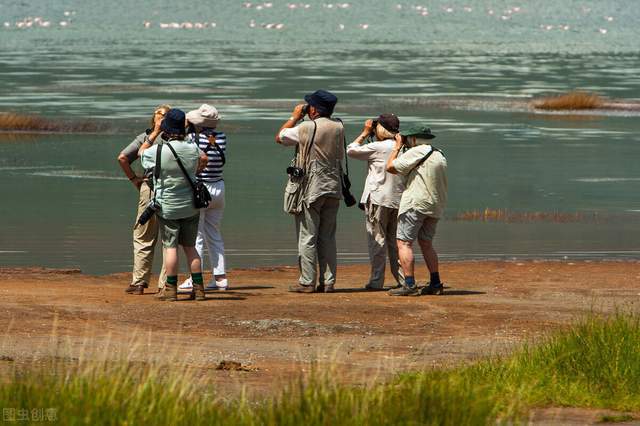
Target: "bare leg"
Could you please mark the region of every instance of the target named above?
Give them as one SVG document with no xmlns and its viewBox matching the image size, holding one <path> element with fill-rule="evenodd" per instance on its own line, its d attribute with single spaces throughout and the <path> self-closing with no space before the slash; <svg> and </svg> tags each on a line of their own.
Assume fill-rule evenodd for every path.
<svg viewBox="0 0 640 426">
<path fill-rule="evenodd" d="M 178 258 L 177 247 L 170 248 L 164 248 L 164 264 L 166 271 L 167 276 L 176 276 L 178 273 Z"/>
<path fill-rule="evenodd" d="M 397 240 L 399 260 L 405 276 L 408 277 L 414 277 L 414 257 L 412 245 L 412 242 Z"/>
<path fill-rule="evenodd" d="M 436 252 L 433 246 L 432 241 L 428 240 L 419 240 L 418 241 L 422 251 L 423 257 L 428 268 L 430 273 L 434 273 L 439 272 L 438 267 L 438 257 Z"/>
<path fill-rule="evenodd" d="M 202 273 L 201 259 L 195 247 L 183 246 L 184 251 L 187 258 L 191 273 Z"/>
</svg>

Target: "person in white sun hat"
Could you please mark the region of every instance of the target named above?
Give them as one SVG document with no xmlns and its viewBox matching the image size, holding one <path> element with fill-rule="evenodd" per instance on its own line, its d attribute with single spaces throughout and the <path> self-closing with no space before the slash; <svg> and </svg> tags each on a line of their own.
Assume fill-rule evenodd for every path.
<svg viewBox="0 0 640 426">
<path fill-rule="evenodd" d="M 228 286 L 225 268 L 224 244 L 221 232 L 221 225 L 225 204 L 225 187 L 223 177 L 223 168 L 226 162 L 226 151 L 227 141 L 225 133 L 216 130 L 220 117 L 216 108 L 207 104 L 203 104 L 198 109 L 187 112 L 186 116 L 189 135 L 207 155 L 208 161 L 205 169 L 196 176 L 206 186 L 212 198 L 208 207 L 200 210 L 196 249 L 204 263 L 204 248 L 206 244 L 213 276 L 212 280 L 207 284 L 206 289 L 211 290 L 226 290 Z M 190 277 L 179 286 L 179 292 L 192 292 L 192 283 Z"/>
</svg>

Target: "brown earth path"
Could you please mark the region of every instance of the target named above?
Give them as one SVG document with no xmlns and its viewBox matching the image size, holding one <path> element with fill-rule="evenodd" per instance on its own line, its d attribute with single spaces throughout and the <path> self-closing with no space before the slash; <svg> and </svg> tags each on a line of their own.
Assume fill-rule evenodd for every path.
<svg viewBox="0 0 640 426">
<path fill-rule="evenodd" d="M 66 357 L 95 356 L 143 361 L 154 360 L 167 361 L 175 359 L 202 367 L 223 392 L 232 395 L 243 386 L 257 395 L 277 391 L 282 384 L 310 368 L 311 361 L 336 367 L 345 381 L 356 382 L 386 378 L 399 371 L 450 365 L 509 350 L 522 341 L 563 326 L 592 310 L 610 312 L 619 307 L 638 312 L 640 308 L 640 261 L 556 262 L 541 261 L 513 262 L 446 262 L 440 267 L 447 287 L 445 296 L 391 297 L 384 292 L 363 292 L 361 288 L 369 274 L 366 264 L 339 267 L 338 291 L 333 294 L 294 294 L 286 292 L 287 286 L 296 281 L 296 270 L 290 267 L 231 271 L 229 275 L 232 291 L 208 293 L 209 300 L 202 302 L 184 300 L 174 303 L 157 301 L 151 293 L 140 296 L 127 295 L 123 291 L 129 281 L 129 273 L 97 277 L 69 271 L 0 268 L 4 280 L 0 285 L 0 319 L 5 328 L 0 345 L 0 363 L 28 363 L 63 353 Z M 233 360 L 250 367 L 251 371 L 219 371 L 214 368 L 221 360 Z M 426 270 L 420 267 L 417 278 L 425 278 Z"/>
</svg>

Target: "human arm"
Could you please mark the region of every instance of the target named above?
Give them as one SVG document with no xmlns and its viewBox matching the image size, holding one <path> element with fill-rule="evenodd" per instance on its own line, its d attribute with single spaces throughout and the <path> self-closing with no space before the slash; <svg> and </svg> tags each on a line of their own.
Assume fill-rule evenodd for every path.
<svg viewBox="0 0 640 426">
<path fill-rule="evenodd" d="M 121 168 L 124 172 L 127 177 L 138 190 L 139 190 L 144 180 L 144 178 L 136 175 L 132 168 L 130 163 L 127 157 L 122 153 L 120 153 L 117 159 Z"/>
<path fill-rule="evenodd" d="M 277 144 L 290 145 L 295 145 L 300 142 L 294 138 L 297 136 L 297 132 L 288 131 L 287 133 L 286 129 L 291 129 L 295 128 L 296 124 L 303 118 L 305 114 L 303 110 L 305 105 L 303 104 L 298 104 L 294 109 L 291 116 L 281 127 L 278 132 L 275 139 Z"/>
<path fill-rule="evenodd" d="M 161 133 L 160 126 L 164 117 L 163 115 L 156 115 L 154 119 L 154 128 L 152 132 L 146 137 L 139 150 L 138 153 L 139 156 L 142 157 L 142 153 L 147 149 L 153 145 L 156 139 L 159 135 Z"/>
<path fill-rule="evenodd" d="M 145 178 L 137 176 L 131 165 L 131 164 L 138 159 L 138 151 L 141 144 L 144 139 L 145 135 L 144 133 L 139 135 L 119 153 L 117 160 L 124 173 L 138 190 Z"/>
<path fill-rule="evenodd" d="M 206 167 L 208 162 L 208 158 L 207 154 L 203 151 L 202 150 L 198 150 L 199 154 L 196 171 L 196 173 L 199 173 L 203 171 Z"/>
<path fill-rule="evenodd" d="M 395 145 L 387 161 L 386 171 L 392 174 L 398 174 L 398 172 L 394 166 L 394 162 L 398 157 L 398 156 L 403 144 L 403 136 L 398 133 L 395 137 Z"/>
<path fill-rule="evenodd" d="M 373 142 L 365 145 L 364 142 L 368 136 L 372 133 L 373 120 L 367 120 L 364 125 L 363 131 L 352 143 L 347 146 L 347 155 L 352 158 L 362 160 L 369 160 L 377 151 L 378 153 L 376 142 Z"/>
<path fill-rule="evenodd" d="M 387 171 L 394 174 L 408 175 L 425 160 L 425 156 L 430 153 L 433 149 L 431 145 L 419 145 L 409 149 L 400 157 L 398 159 L 398 152 L 402 147 L 402 143 L 398 144 L 398 138 L 396 138 L 396 147 L 397 151 L 393 151 L 387 163 Z"/>
</svg>

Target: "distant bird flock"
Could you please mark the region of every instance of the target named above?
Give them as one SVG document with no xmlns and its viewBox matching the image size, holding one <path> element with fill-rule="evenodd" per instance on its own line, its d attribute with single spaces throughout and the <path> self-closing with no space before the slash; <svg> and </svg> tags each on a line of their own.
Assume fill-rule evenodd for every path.
<svg viewBox="0 0 640 426">
<path fill-rule="evenodd" d="M 76 11 L 70 10 L 63 12 L 64 18 L 55 20 L 41 17 L 27 17 L 13 22 L 5 21 L 3 25 L 4 29 L 65 28 L 72 26 Z M 141 23 L 145 29 L 155 28 L 173 30 L 195 30 L 214 29 L 218 26 L 216 22 L 154 22 L 146 20 Z M 286 3 L 285 7 L 290 10 L 307 10 L 318 7 L 330 10 L 348 9 L 353 6 L 349 3 L 327 3 L 316 5 L 302 3 Z M 524 10 L 519 6 L 514 6 L 503 10 L 485 9 L 485 14 L 503 21 L 508 21 Z M 409 11 L 423 17 L 430 17 L 431 10 L 426 5 L 395 4 L 395 10 L 399 12 Z M 287 26 L 282 22 L 265 22 L 259 23 L 255 18 L 251 18 L 247 24 L 249 28 L 272 30 L 283 30 Z M 241 3 L 242 8 L 260 11 L 274 8 L 274 2 L 253 3 L 249 2 Z M 459 12 L 466 13 L 474 13 L 474 8 L 467 6 L 460 7 L 446 6 L 440 6 L 439 11 L 446 14 L 451 14 Z M 539 28 L 544 31 L 558 30 L 565 31 L 571 30 L 571 26 L 567 24 L 540 24 Z M 360 23 L 354 27 L 361 30 L 366 30 L 375 24 Z M 605 35 L 610 31 L 606 28 L 597 28 L 597 33 Z M 585 16 L 591 12 L 591 8 L 582 6 L 581 11 Z M 604 16 L 603 21 L 610 23 L 614 21 L 614 16 Z M 337 26 L 337 30 L 344 30 L 348 27 L 340 22 Z"/>
</svg>

